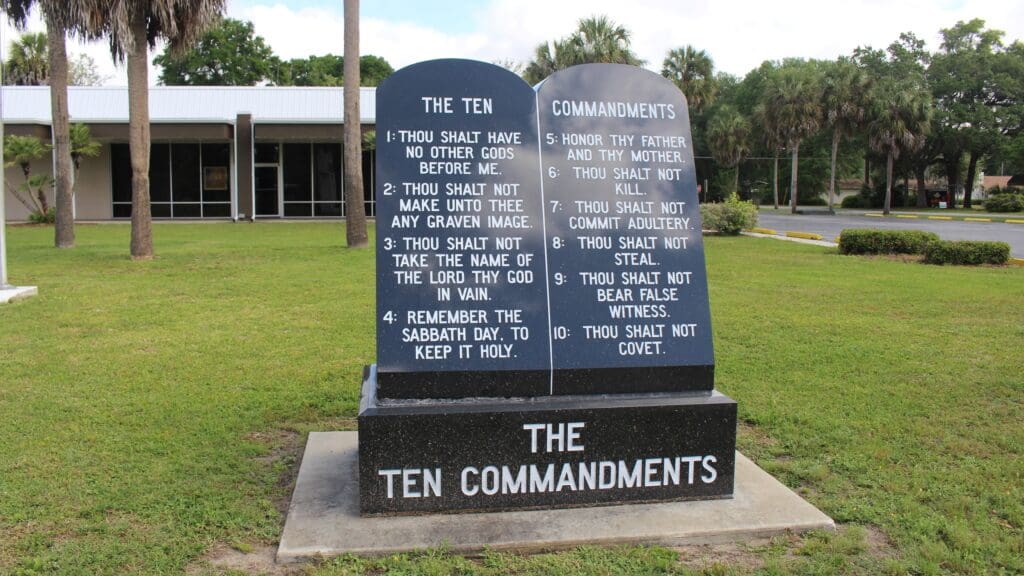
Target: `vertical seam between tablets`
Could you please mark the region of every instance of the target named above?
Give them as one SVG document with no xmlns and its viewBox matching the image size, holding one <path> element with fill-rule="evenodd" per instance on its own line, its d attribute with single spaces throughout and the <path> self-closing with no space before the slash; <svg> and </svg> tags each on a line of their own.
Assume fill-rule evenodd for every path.
<svg viewBox="0 0 1024 576">
<path fill-rule="evenodd" d="M 535 110 L 537 137 L 538 167 L 541 201 L 541 218 L 543 241 L 544 271 L 544 279 L 547 319 L 547 335 L 549 351 L 549 395 L 553 395 L 554 379 L 553 341 L 551 311 L 550 279 L 549 270 L 548 245 L 546 226 L 546 202 L 544 186 L 542 139 L 540 121 L 540 112 L 539 93 L 535 91 Z"/>
</svg>

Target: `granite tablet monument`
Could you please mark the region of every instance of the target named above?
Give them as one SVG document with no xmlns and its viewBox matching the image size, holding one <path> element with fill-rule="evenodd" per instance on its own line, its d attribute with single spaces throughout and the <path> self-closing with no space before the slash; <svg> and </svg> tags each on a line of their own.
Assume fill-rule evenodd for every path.
<svg viewBox="0 0 1024 576">
<path fill-rule="evenodd" d="M 557 72 L 534 89 L 503 68 L 475 61 L 437 60 L 404 67 L 377 89 L 377 364 L 367 369 L 359 417 L 359 509 L 366 515 L 517 509 L 731 497 L 734 483 L 736 402 L 714 391 L 714 359 L 702 240 L 686 102 L 677 88 L 666 79 L 639 68 L 607 64 L 584 65 Z"/>
</svg>

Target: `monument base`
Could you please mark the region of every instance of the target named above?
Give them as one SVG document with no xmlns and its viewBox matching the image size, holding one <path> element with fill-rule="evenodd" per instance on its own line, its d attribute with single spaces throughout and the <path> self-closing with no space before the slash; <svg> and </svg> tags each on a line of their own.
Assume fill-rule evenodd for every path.
<svg viewBox="0 0 1024 576">
<path fill-rule="evenodd" d="M 485 549 L 506 551 L 537 552 L 571 548 L 584 544 L 654 544 L 671 546 L 741 542 L 791 532 L 834 529 L 834 521 L 737 452 L 736 457 L 734 498 L 691 502 L 675 502 L 564 509 L 450 515 L 446 514 L 392 517 L 366 517 L 359 514 L 357 432 L 313 432 L 309 436 L 277 554 L 280 564 L 348 554 L 379 555 L 443 546 L 455 553 L 476 553 Z"/>
<path fill-rule="evenodd" d="M 736 402 L 717 392 L 546 397 L 513 399 L 419 400 L 381 400 L 376 397 L 376 371 L 370 366 L 364 383 L 359 418 L 359 478 L 360 510 L 363 515 L 402 514 L 592 506 L 624 503 L 727 498 L 733 495 L 735 456 Z"/>
</svg>

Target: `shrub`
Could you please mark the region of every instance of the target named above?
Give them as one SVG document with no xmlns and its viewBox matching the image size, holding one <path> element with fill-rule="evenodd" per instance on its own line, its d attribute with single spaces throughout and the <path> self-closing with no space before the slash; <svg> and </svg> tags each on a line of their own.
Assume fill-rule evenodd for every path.
<svg viewBox="0 0 1024 576">
<path fill-rule="evenodd" d="M 55 221 L 55 207 L 50 207 L 46 213 L 35 211 L 31 213 L 28 218 L 29 222 L 36 224 L 53 224 Z"/>
<path fill-rule="evenodd" d="M 868 200 L 859 194 L 845 197 L 841 203 L 841 208 L 868 208 L 869 204 Z"/>
<path fill-rule="evenodd" d="M 1000 193 L 989 197 L 984 204 L 985 210 L 989 212 L 1018 212 L 1024 209 L 1024 195 L 1007 193 Z"/>
<path fill-rule="evenodd" d="M 924 262 L 929 264 L 980 265 L 984 264 L 1003 265 L 1009 261 L 1010 253 L 1010 247 L 1008 243 L 991 241 L 941 241 L 927 245 L 924 254 Z"/>
<path fill-rule="evenodd" d="M 839 243 L 839 251 L 843 254 L 922 254 L 928 244 L 940 241 L 938 235 L 929 232 L 913 230 L 844 229 L 841 233 Z"/>
<path fill-rule="evenodd" d="M 739 200 L 737 194 L 733 193 L 725 202 L 716 204 L 701 204 L 701 211 L 703 226 L 708 229 L 716 230 L 725 235 L 737 235 L 743 230 L 756 227 L 758 219 L 758 209 L 752 202 Z"/>
</svg>

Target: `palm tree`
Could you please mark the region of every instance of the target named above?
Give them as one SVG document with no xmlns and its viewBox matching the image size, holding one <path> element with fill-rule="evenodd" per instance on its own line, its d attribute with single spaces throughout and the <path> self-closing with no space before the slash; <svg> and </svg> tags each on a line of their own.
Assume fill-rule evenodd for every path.
<svg viewBox="0 0 1024 576">
<path fill-rule="evenodd" d="M 359 0 L 344 0 L 344 55 L 343 74 L 344 122 L 344 180 L 346 223 L 346 241 L 350 248 L 367 247 L 368 239 L 365 210 L 362 165 L 362 144 L 359 108 L 360 108 L 359 7 Z"/>
<path fill-rule="evenodd" d="M 753 116 L 755 120 L 761 127 L 760 133 L 764 144 L 767 148 L 771 149 L 773 154 L 773 206 L 776 211 L 779 207 L 778 178 L 778 163 L 780 154 L 782 147 L 777 128 L 772 124 L 772 119 L 768 112 L 766 105 L 763 102 L 756 105 L 753 112 Z"/>
<path fill-rule="evenodd" d="M 715 161 L 735 169 L 735 173 L 733 191 L 738 193 L 739 185 L 739 165 L 749 152 L 748 139 L 750 132 L 750 125 L 746 118 L 728 105 L 724 105 L 716 111 L 708 126 L 708 141 Z"/>
<path fill-rule="evenodd" d="M 631 40 L 629 31 L 603 15 L 586 18 L 579 21 L 577 30 L 570 38 L 569 43 L 573 50 L 574 64 L 593 63 L 616 63 L 634 65 L 640 65 L 644 63 L 632 51 L 630 47 Z"/>
<path fill-rule="evenodd" d="M 66 35 L 68 30 L 82 32 L 81 0 L 0 0 L 0 7 L 8 14 L 8 18 L 19 28 L 24 28 L 31 9 L 39 4 L 47 27 L 46 46 L 48 72 L 47 76 L 50 87 L 52 140 L 53 144 L 56 215 L 55 226 L 55 246 L 62 248 L 73 248 L 75 243 L 71 183 L 71 166 L 68 127 L 69 122 L 67 89 L 68 81 L 68 62 L 66 50 Z"/>
<path fill-rule="evenodd" d="M 714 102 L 717 90 L 717 84 L 714 78 L 714 62 L 705 50 L 698 50 L 689 44 L 687 47 L 670 50 L 663 62 L 662 75 L 675 83 L 684 94 L 691 109 L 699 113 Z"/>
<path fill-rule="evenodd" d="M 556 71 L 576 65 L 590 63 L 616 63 L 641 66 L 644 62 L 633 53 L 630 47 L 630 32 L 605 16 L 595 16 L 579 20 L 576 30 L 569 36 L 549 43 L 545 42 L 536 47 L 534 59 L 525 68 L 523 76 L 528 83 L 535 84 Z"/>
<path fill-rule="evenodd" d="M 849 59 L 841 58 L 826 69 L 823 80 L 823 102 L 825 123 L 832 129 L 832 143 L 830 177 L 830 186 L 828 196 L 828 210 L 833 212 L 833 200 L 835 196 L 836 166 L 839 144 L 843 136 L 851 136 L 863 123 L 866 115 L 867 97 L 870 85 L 868 76 Z"/>
<path fill-rule="evenodd" d="M 784 65 L 766 84 L 763 100 L 766 124 L 772 129 L 778 142 L 783 143 L 791 152 L 791 212 L 796 214 L 798 191 L 797 187 L 799 146 L 804 139 L 813 134 L 820 126 L 822 113 L 820 84 L 816 69 L 811 65 L 803 62 Z"/>
<path fill-rule="evenodd" d="M 19 38 L 11 43 L 9 49 L 9 55 L 5 65 L 4 83 L 11 85 L 46 85 L 49 77 L 49 68 L 47 60 L 47 35 L 43 33 L 36 33 L 26 32 Z"/>
<path fill-rule="evenodd" d="M 88 126 L 84 124 L 72 124 L 69 128 L 70 152 L 74 173 L 74 177 L 72 181 L 72 196 L 73 198 L 79 174 L 81 159 L 85 157 L 97 157 L 102 149 L 101 143 L 91 138 L 91 132 Z"/>
<path fill-rule="evenodd" d="M 118 62 L 127 61 L 129 92 L 129 144 L 132 172 L 131 257 L 137 260 L 147 260 L 153 257 L 152 233 L 148 174 L 151 139 L 150 134 L 148 100 L 148 48 L 153 47 L 158 39 L 165 39 L 170 53 L 180 55 L 197 41 L 209 26 L 217 22 L 226 8 L 226 0 L 78 0 L 82 5 L 83 20 L 89 33 L 108 36 L 113 57 Z"/>
<path fill-rule="evenodd" d="M 536 84 L 543 80 L 559 69 L 552 51 L 552 47 L 547 41 L 535 47 L 534 59 L 524 68 L 523 77 L 525 81 L 532 85 Z M 559 41 L 555 41 L 555 54 L 560 53 L 559 46 Z"/>
<path fill-rule="evenodd" d="M 872 148 L 878 152 L 886 155 L 886 183 L 883 213 L 889 215 L 891 206 L 893 171 L 894 162 L 903 153 L 910 153 L 920 148 L 930 130 L 932 111 L 932 101 L 929 93 L 913 86 L 907 86 L 891 80 L 878 86 L 873 95 L 869 133 L 869 140 Z"/>
<path fill-rule="evenodd" d="M 5 167 L 11 167 L 18 166 L 23 173 L 24 181 L 21 187 L 10 187 L 13 195 L 30 212 L 45 216 L 49 210 L 49 204 L 45 194 L 45 185 L 37 185 L 41 180 L 31 174 L 31 163 L 41 158 L 51 150 L 50 146 L 44 143 L 38 138 L 34 136 L 22 136 L 11 134 L 4 139 L 3 154 L 3 162 Z M 26 196 L 22 196 L 19 190 L 24 192 Z"/>
</svg>

